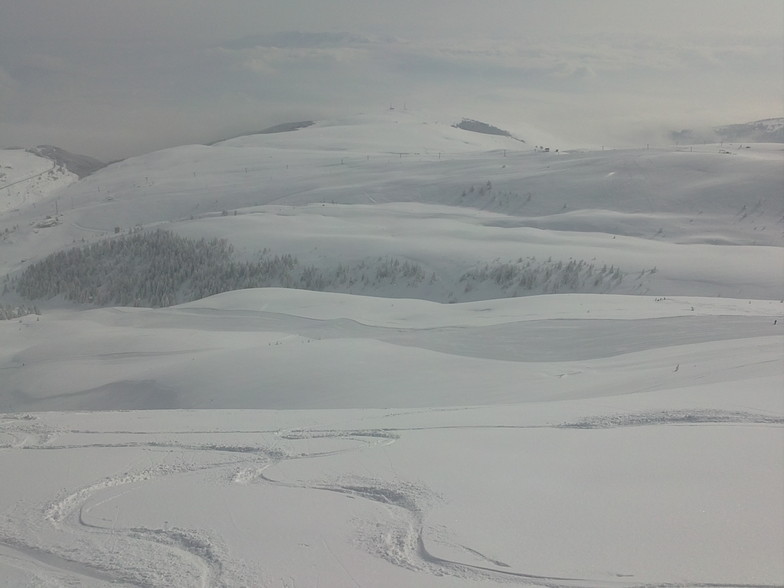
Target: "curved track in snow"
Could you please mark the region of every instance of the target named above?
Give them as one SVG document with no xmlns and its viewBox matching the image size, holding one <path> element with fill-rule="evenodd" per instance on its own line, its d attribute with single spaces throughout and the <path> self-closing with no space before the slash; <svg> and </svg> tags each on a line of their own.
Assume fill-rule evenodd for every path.
<svg viewBox="0 0 784 588">
<path fill-rule="evenodd" d="M 86 460 L 99 451 L 130 451 L 138 457 L 124 469 L 63 491 L 45 501 L 20 504 L 0 521 L 0 565 L 46 584 L 63 585 L 183 586 L 233 586 L 262 581 L 250 568 L 232 558 L 221 537 L 209 530 L 165 524 L 162 528 L 120 521 L 118 505 L 114 518 L 106 519 L 113 502 L 143 491 L 161 480 L 190 476 L 194 484 L 219 484 L 224 488 L 239 484 L 271 485 L 286 490 L 340 494 L 382 509 L 384 524 L 359 524 L 357 542 L 366 552 L 423 577 L 449 577 L 462 581 L 479 581 L 557 587 L 641 585 L 618 573 L 615 579 L 536 574 L 515 568 L 470 546 L 451 543 L 451 553 L 466 553 L 465 560 L 440 555 L 430 544 L 445 542 L 428 523 L 428 509 L 441 499 L 424 484 L 357 475 L 320 479 L 287 478 L 280 470 L 295 462 L 326 459 L 351 453 L 378 451 L 403 439 L 407 433 L 445 429 L 598 429 L 647 426 L 722 425 L 782 426 L 784 418 L 762 414 L 705 409 L 696 411 L 657 411 L 586 418 L 555 425 L 499 425 L 487 424 L 366 428 L 310 428 L 245 430 L 161 431 L 124 430 L 110 433 L 85 429 L 57 429 L 46 424 L 46 417 L 5 415 L 0 422 L 0 452 L 55 453 Z M 683 583 L 687 586 L 739 586 L 735 583 Z"/>
</svg>

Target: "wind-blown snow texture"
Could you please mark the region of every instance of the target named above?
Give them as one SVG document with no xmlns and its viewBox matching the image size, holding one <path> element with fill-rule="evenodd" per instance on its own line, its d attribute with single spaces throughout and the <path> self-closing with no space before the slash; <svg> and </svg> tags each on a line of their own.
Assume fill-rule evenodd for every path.
<svg viewBox="0 0 784 588">
<path fill-rule="evenodd" d="M 784 398 L 784 278 L 781 144 L 715 145 L 630 151 L 571 152 L 553 144 L 549 153 L 504 136 L 471 132 L 406 112 L 327 122 L 205 146 L 179 147 L 116 163 L 80 180 L 28 151 L 0 151 L 0 277 L 3 283 L 0 336 L 0 584 L 15 586 L 643 586 L 776 586 L 784 584 Z M 157 257 L 118 269 L 153 276 L 133 301 L 141 307 L 80 304 L 19 287 L 47 256 L 78 247 L 89 254 L 141 243 L 148 233 L 194 267 L 187 244 L 224 238 L 226 276 L 268 261 L 281 282 L 194 299 L 193 277 L 177 283 L 171 260 Z M 73 291 L 110 292 L 107 273 L 71 272 L 77 253 L 59 254 L 55 275 L 78 281 Z"/>
</svg>

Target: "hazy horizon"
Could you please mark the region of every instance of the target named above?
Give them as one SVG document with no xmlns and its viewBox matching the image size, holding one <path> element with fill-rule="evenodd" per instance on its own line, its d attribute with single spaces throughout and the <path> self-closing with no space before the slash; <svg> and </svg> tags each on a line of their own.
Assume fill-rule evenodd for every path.
<svg viewBox="0 0 784 588">
<path fill-rule="evenodd" d="M 625 146 L 665 140 L 668 131 L 737 123 L 784 115 L 784 55 L 784 4 L 774 0 L 719 4 L 704 0 L 648 2 L 605 0 L 599 2 L 495 0 L 481 5 L 462 1 L 398 2 L 392 5 L 342 0 L 323 5 L 300 1 L 281 4 L 235 0 L 215 6 L 205 1 L 133 2 L 76 0 L 67 4 L 47 0 L 33 0 L 4 7 L 0 21 L 0 147 L 52 144 L 107 161 L 179 144 L 203 143 L 289 121 L 386 110 L 391 106 L 433 112 L 445 118 L 477 117 L 522 135 L 531 127 L 574 144 Z"/>
</svg>

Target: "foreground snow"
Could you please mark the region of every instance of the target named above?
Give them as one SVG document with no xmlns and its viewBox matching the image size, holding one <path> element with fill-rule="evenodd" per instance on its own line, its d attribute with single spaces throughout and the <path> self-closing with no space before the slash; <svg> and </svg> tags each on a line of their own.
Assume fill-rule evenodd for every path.
<svg viewBox="0 0 784 588">
<path fill-rule="evenodd" d="M 706 385 L 757 377 L 780 377 L 781 340 L 784 305 L 779 301 L 596 295 L 562 295 L 493 300 L 451 305 L 416 300 L 388 299 L 277 289 L 236 291 L 168 309 L 117 308 L 47 314 L 0 322 L 0 365 L 4 374 L 0 411 L 228 408 L 357 408 L 422 407 L 510 403 L 621 394 L 695 384 Z"/>
<path fill-rule="evenodd" d="M 247 586 L 488 586 L 506 583 L 549 586 L 706 585 L 780 585 L 783 579 L 784 405 L 781 396 L 781 302 L 699 298 L 681 299 L 596 295 L 547 296 L 452 305 L 281 290 L 253 290 L 229 293 L 167 310 L 111 309 L 0 322 L 5 410 L 176 407 L 160 411 L 6 413 L 0 421 L 0 468 L 15 478 L 0 489 L 0 576 L 15 585 Z M 243 410 L 182 410 L 218 404 Z M 299 408 L 308 410 L 254 410 L 250 407 Z"/>
<path fill-rule="evenodd" d="M 218 144 L 175 148 L 114 164 L 81 181 L 50 174 L 50 163 L 24 152 L 2 152 L 0 197 L 0 275 L 7 279 L 53 251 L 141 228 L 164 227 L 186 237 L 229 238 L 241 260 L 256 260 L 262 251 L 290 255 L 327 273 L 343 263 L 372 275 L 367 281 L 348 279 L 342 293 L 268 289 L 229 292 L 171 308 L 70 308 L 62 300 L 42 301 L 43 315 L 0 321 L 0 582 L 12 586 L 492 586 L 504 584 L 555 586 L 774 586 L 784 585 L 784 370 L 781 145 L 699 146 L 683 149 L 545 153 L 508 138 L 471 133 L 399 112 L 320 123 L 297 132 L 243 137 Z M 520 264 L 531 262 L 546 275 L 560 264 L 593 268 L 580 276 L 580 293 L 507 298 L 515 289 L 482 277 L 489 264 Z M 424 276 L 413 283 L 377 275 L 386 258 L 417 265 Z M 10 287 L 1 302 L 22 303 Z"/>
<path fill-rule="evenodd" d="M 0 575 L 15 585 L 252 586 L 488 586 L 506 583 L 549 586 L 678 585 L 780 585 L 784 577 L 781 449 L 783 416 L 772 386 L 755 386 L 750 394 L 730 387 L 674 389 L 664 393 L 516 406 L 410 410 L 320 411 L 173 411 L 7 415 L 1 421 L 4 446 L 0 459 L 4 471 L 14 471 L 14 484 L 4 484 L 1 496 L 6 508 L 0 527 Z"/>
</svg>

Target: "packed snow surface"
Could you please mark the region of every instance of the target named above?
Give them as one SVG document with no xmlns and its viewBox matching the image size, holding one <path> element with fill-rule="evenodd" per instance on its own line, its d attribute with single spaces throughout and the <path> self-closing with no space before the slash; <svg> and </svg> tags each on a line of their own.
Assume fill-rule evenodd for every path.
<svg viewBox="0 0 784 588">
<path fill-rule="evenodd" d="M 360 268 L 370 279 L 329 282 L 331 291 L 267 288 L 237 290 L 165 308 L 80 306 L 58 299 L 35 301 L 43 312 L 0 322 L 0 580 L 2 586 L 285 586 L 779 586 L 784 584 L 784 287 L 781 145 L 723 146 L 557 153 L 505 137 L 468 132 L 440 122 L 397 112 L 318 123 L 290 132 L 240 137 L 211 146 L 183 146 L 114 164 L 82 180 L 49 176 L 50 163 L 23 151 L 0 152 L 0 171 L 26 195 L 0 208 L 0 272 L 6 286 L 31 263 L 64 248 L 156 226 L 190 238 L 226 238 L 240 259 L 287 253 L 331 276 L 337 266 Z M 570 294 L 554 290 L 552 280 L 528 297 L 493 276 L 534 260 L 539 271 L 594 266 Z M 379 278 L 391 259 L 421 267 L 423 280 Z M 0 302 L 29 304 L 8 288 Z"/>
</svg>

